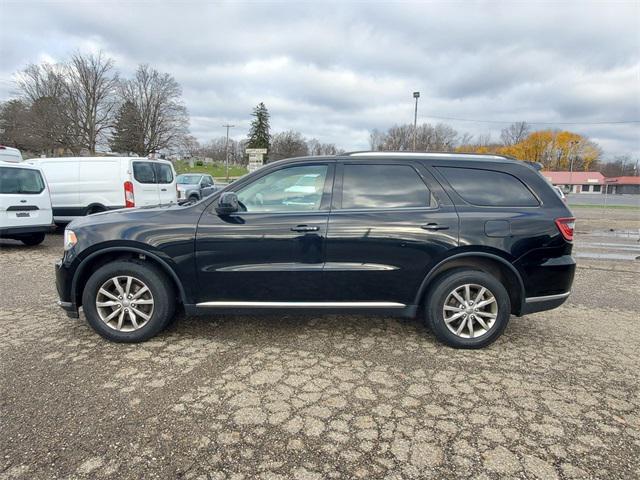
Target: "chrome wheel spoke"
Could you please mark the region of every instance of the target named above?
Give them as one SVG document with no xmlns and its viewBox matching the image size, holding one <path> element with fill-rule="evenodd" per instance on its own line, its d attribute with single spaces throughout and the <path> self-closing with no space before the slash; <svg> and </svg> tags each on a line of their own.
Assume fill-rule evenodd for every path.
<svg viewBox="0 0 640 480">
<path fill-rule="evenodd" d="M 123 326 L 125 312 L 121 310 L 120 315 L 118 321 L 117 328 L 118 330 L 122 329 L 122 325 Z"/>
<path fill-rule="evenodd" d="M 482 327 L 483 328 L 486 330 L 490 329 L 489 328 L 487 324 L 486 324 L 482 318 L 476 315 L 476 317 L 475 318 Z"/>
<path fill-rule="evenodd" d="M 121 304 L 117 301 L 111 300 L 110 301 L 102 302 L 96 302 L 96 306 L 100 308 L 111 307 L 116 307 L 120 305 Z"/>
<path fill-rule="evenodd" d="M 497 315 L 489 312 L 482 311 L 478 311 L 474 313 L 477 316 L 481 316 L 490 319 L 496 319 L 497 317 Z"/>
<path fill-rule="evenodd" d="M 475 298 L 474 302 L 477 304 L 483 297 L 485 292 L 486 292 L 486 288 L 484 287 L 482 287 L 479 291 Z"/>
<path fill-rule="evenodd" d="M 151 299 L 136 299 L 135 302 L 136 305 L 153 305 L 154 303 L 155 302 Z"/>
<path fill-rule="evenodd" d="M 139 324 L 138 324 L 136 316 L 133 311 L 133 309 L 130 309 L 128 312 L 129 317 L 131 321 L 131 322 L 136 329 L 139 328 Z"/>
<path fill-rule="evenodd" d="M 463 319 L 459 325 L 456 331 L 455 330 L 456 335 L 459 335 L 461 333 L 465 326 L 467 322 L 467 319 Z"/>
<path fill-rule="evenodd" d="M 138 308 L 131 307 L 130 311 L 132 311 L 134 312 L 145 320 L 149 320 L 151 317 L 151 316 L 137 309 Z"/>
<path fill-rule="evenodd" d="M 455 320 L 463 316 L 466 313 L 463 311 L 460 312 L 455 314 L 450 317 L 446 318 L 445 319 L 445 323 L 450 323 Z"/>
<path fill-rule="evenodd" d="M 467 323 L 470 336 L 472 339 L 474 336 L 474 328 L 473 324 L 474 322 L 472 318 L 469 318 Z"/>
<path fill-rule="evenodd" d="M 125 294 L 128 296 L 130 293 L 131 286 L 133 279 L 132 277 L 127 277 L 125 289 Z"/>
<path fill-rule="evenodd" d="M 450 294 L 461 304 L 465 304 L 465 300 L 456 292 L 458 291 L 454 291 Z"/>
<path fill-rule="evenodd" d="M 121 286 L 119 282 L 118 277 L 115 277 L 111 279 L 116 288 L 120 296 L 124 296 L 124 291 Z"/>
<path fill-rule="evenodd" d="M 445 305 L 444 308 L 445 311 L 449 311 L 458 312 L 462 311 L 465 309 L 458 307 L 449 305 Z M 138 303 L 140 303 L 139 301 Z"/>
<path fill-rule="evenodd" d="M 464 287 L 465 300 L 467 303 L 472 301 L 471 296 L 470 289 L 470 285 L 466 284 Z"/>
<path fill-rule="evenodd" d="M 145 285 L 133 295 L 132 299 L 136 299 L 138 298 L 144 293 L 150 290 Z"/>
<path fill-rule="evenodd" d="M 476 305 L 477 308 L 482 308 L 495 302 L 496 301 L 494 297 L 492 297 L 488 299 L 481 302 Z"/>
<path fill-rule="evenodd" d="M 114 301 L 118 302 L 118 300 L 117 296 L 112 294 L 109 292 L 108 292 L 104 287 L 99 290 L 99 294 L 101 294 Z"/>
</svg>

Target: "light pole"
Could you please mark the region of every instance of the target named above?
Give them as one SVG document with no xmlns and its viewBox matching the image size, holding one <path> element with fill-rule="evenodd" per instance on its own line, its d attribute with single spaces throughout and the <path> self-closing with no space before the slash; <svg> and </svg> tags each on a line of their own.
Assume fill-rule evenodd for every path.
<svg viewBox="0 0 640 480">
<path fill-rule="evenodd" d="M 227 124 L 222 126 L 226 128 L 226 134 L 225 155 L 226 179 L 227 183 L 229 183 L 229 152 L 228 148 L 229 140 L 229 129 L 235 127 L 235 125 Z"/>
<path fill-rule="evenodd" d="M 575 146 L 578 144 L 578 141 L 572 141 L 571 144 L 573 148 L 570 149 L 570 153 L 571 157 L 570 162 L 570 170 L 569 181 L 571 192 L 573 193 L 574 186 L 573 186 L 572 182 L 573 166 L 576 155 L 574 151 Z"/>
<path fill-rule="evenodd" d="M 415 100 L 414 122 L 413 141 L 413 150 L 415 153 L 416 149 L 417 129 L 417 116 L 418 100 L 420 96 L 420 91 L 416 91 L 412 93 Z"/>
</svg>

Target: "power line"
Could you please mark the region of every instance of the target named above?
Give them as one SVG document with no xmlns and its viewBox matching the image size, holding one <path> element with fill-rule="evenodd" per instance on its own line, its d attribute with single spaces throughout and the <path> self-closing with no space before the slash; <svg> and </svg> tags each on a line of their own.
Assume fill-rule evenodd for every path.
<svg viewBox="0 0 640 480">
<path fill-rule="evenodd" d="M 632 120 L 628 121 L 611 121 L 589 122 L 532 122 L 526 121 L 524 122 L 530 125 L 600 125 L 623 124 L 640 124 L 640 120 Z M 492 120 L 470 119 L 453 117 L 437 116 L 428 115 L 426 118 L 467 122 L 483 123 L 506 124 L 511 124 L 520 122 L 508 121 Z"/>
</svg>

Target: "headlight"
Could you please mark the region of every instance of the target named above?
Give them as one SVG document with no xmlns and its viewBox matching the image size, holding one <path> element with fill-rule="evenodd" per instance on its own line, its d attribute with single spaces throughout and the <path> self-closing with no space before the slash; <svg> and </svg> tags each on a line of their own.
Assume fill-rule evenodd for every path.
<svg viewBox="0 0 640 480">
<path fill-rule="evenodd" d="M 66 251 L 70 249 L 77 244 L 77 238 L 75 233 L 71 230 L 65 229 L 64 234 L 64 250 Z"/>
</svg>

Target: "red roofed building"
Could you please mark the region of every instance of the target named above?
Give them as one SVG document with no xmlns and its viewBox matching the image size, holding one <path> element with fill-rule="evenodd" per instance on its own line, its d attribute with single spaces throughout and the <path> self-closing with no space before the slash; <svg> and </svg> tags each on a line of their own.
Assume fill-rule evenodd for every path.
<svg viewBox="0 0 640 480">
<path fill-rule="evenodd" d="M 619 177 L 610 177 L 606 178 L 606 182 L 609 194 L 640 194 L 640 176 L 621 176 Z"/>
<path fill-rule="evenodd" d="M 554 185 L 560 186 L 563 189 L 572 193 L 599 194 L 604 192 L 605 177 L 599 172 L 577 172 L 555 171 L 542 171 L 542 175 Z"/>
</svg>

